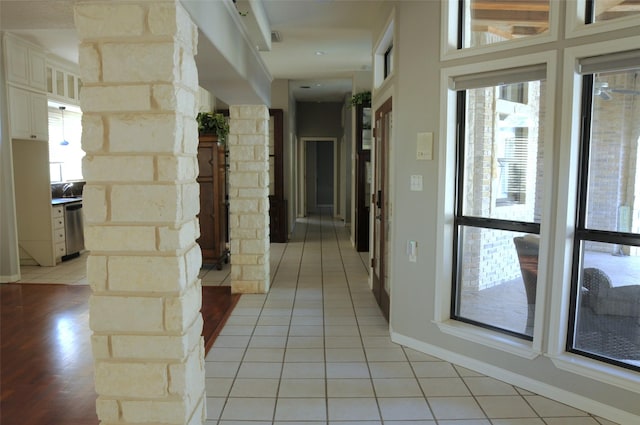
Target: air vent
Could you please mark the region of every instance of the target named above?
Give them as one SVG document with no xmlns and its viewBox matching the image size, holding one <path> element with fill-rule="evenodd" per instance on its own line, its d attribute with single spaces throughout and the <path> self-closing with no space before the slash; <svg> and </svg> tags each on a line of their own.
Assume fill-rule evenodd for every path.
<svg viewBox="0 0 640 425">
<path fill-rule="evenodd" d="M 277 31 L 272 31 L 271 34 L 271 42 L 273 43 L 277 42 L 281 42 L 281 34 Z"/>
</svg>

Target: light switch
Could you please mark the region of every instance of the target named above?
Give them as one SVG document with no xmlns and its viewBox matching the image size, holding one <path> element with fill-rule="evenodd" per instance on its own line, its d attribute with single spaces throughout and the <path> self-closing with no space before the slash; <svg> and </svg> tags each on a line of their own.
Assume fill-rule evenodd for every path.
<svg viewBox="0 0 640 425">
<path fill-rule="evenodd" d="M 422 175 L 411 175 L 410 180 L 410 190 L 413 191 L 422 191 L 423 189 L 423 180 Z"/>
<path fill-rule="evenodd" d="M 433 160 L 433 134 L 434 133 L 430 132 L 417 133 L 417 153 L 416 158 L 419 160 Z"/>
</svg>

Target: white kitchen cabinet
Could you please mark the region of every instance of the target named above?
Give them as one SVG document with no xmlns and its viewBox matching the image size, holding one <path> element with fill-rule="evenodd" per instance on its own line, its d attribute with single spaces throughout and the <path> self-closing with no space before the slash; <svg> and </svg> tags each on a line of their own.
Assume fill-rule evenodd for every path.
<svg viewBox="0 0 640 425">
<path fill-rule="evenodd" d="M 62 257 L 66 255 L 66 247 L 64 209 L 64 205 L 56 205 L 52 207 L 53 234 L 53 238 L 56 264 L 62 261 Z"/>
<path fill-rule="evenodd" d="M 79 104 L 79 92 L 81 85 L 80 77 L 75 73 L 70 71 L 64 67 L 54 62 L 49 61 L 46 66 L 46 90 L 52 99 L 58 99 L 66 103 Z"/>
<path fill-rule="evenodd" d="M 47 82 L 45 69 L 46 59 L 45 53 L 39 48 L 9 34 L 5 34 L 4 43 L 6 55 L 7 82 L 41 91 L 45 91 Z"/>
<path fill-rule="evenodd" d="M 11 86 L 9 86 L 9 103 L 10 125 L 11 137 L 14 139 L 26 139 L 44 141 L 48 141 L 48 112 L 47 99 L 46 95 L 26 90 Z"/>
</svg>

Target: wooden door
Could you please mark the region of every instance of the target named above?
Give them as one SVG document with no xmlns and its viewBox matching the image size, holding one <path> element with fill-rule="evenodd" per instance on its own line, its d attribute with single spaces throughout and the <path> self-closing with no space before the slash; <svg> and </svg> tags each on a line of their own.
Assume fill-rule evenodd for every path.
<svg viewBox="0 0 640 425">
<path fill-rule="evenodd" d="M 374 161 L 375 166 L 373 183 L 372 208 L 374 212 L 372 262 L 373 293 L 386 319 L 389 320 L 390 290 L 388 283 L 386 263 L 388 258 L 388 251 L 387 236 L 389 227 L 388 176 L 388 150 L 392 132 L 392 99 L 390 98 L 375 112 L 375 138 Z"/>
<path fill-rule="evenodd" d="M 355 190 L 356 194 L 355 233 L 356 251 L 363 252 L 369 251 L 370 225 L 370 213 L 372 174 L 371 165 L 371 127 L 372 121 L 370 104 L 365 104 L 357 105 L 356 110 L 356 186 Z"/>
<path fill-rule="evenodd" d="M 198 154 L 199 173 L 197 180 L 200 187 L 200 210 L 198 217 L 200 224 L 200 237 L 197 241 L 201 248 L 203 264 L 216 264 L 218 269 L 222 269 L 222 261 L 226 262 L 228 258 L 228 251 L 226 247 L 227 218 L 226 203 L 226 170 L 224 146 L 219 145 L 216 136 L 204 135 L 199 137 Z"/>
</svg>

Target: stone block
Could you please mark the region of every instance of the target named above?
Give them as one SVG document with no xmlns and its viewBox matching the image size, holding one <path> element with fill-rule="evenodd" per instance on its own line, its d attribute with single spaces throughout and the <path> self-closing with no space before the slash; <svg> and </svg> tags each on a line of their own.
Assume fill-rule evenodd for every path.
<svg viewBox="0 0 640 425">
<path fill-rule="evenodd" d="M 237 254 L 231 257 L 231 263 L 234 265 L 255 265 L 259 264 L 259 257 L 261 256 L 255 255 L 249 255 Z"/>
<path fill-rule="evenodd" d="M 159 227 L 158 230 L 159 238 L 158 249 L 161 251 L 177 251 L 185 249 L 194 243 L 198 236 L 198 232 L 196 228 L 196 220 L 189 220 L 176 227 Z"/>
<path fill-rule="evenodd" d="M 163 299 L 158 297 L 110 296 L 92 295 L 89 302 L 90 308 L 90 328 L 95 332 L 160 332 L 164 331 Z"/>
<path fill-rule="evenodd" d="M 268 198 L 269 192 L 268 186 L 261 188 L 257 189 L 253 188 L 247 189 L 246 188 L 238 189 L 237 197 L 244 199 L 251 199 Z"/>
<path fill-rule="evenodd" d="M 250 119 L 230 119 L 230 134 L 241 136 L 237 142 L 241 145 L 244 144 L 243 137 L 246 135 L 251 135 L 260 134 L 260 131 L 263 126 L 256 120 Z"/>
<path fill-rule="evenodd" d="M 95 223 L 104 223 L 107 219 L 107 211 L 106 190 L 106 186 L 99 186 L 91 184 L 86 184 L 83 189 L 83 204 L 84 220 L 86 224 Z"/>
<path fill-rule="evenodd" d="M 188 419 L 189 414 L 186 410 L 185 400 L 181 398 L 170 398 L 161 400 L 123 400 L 121 403 L 123 420 L 127 423 L 156 423 L 165 425 L 172 424 L 180 425 L 185 423 Z"/>
<path fill-rule="evenodd" d="M 102 48 L 102 76 L 103 82 L 112 83 L 130 83 L 164 81 L 175 81 L 178 73 L 177 67 L 180 61 L 179 51 L 171 38 L 169 42 L 141 43 L 103 43 Z"/>
<path fill-rule="evenodd" d="M 235 188 L 254 188 L 258 186 L 259 182 L 259 172 L 234 172 L 229 174 L 229 185 Z"/>
<path fill-rule="evenodd" d="M 84 86 L 80 92 L 81 102 L 84 111 L 91 112 L 138 112 L 151 110 L 151 102 L 150 87 L 146 85 L 121 85 L 119 86 Z"/>
<path fill-rule="evenodd" d="M 195 180 L 197 176 L 197 166 L 196 157 L 189 155 L 184 155 L 182 156 L 161 156 L 157 157 L 157 169 L 156 167 L 157 179 L 160 182 L 174 182 L 172 183 L 191 181 Z"/>
<path fill-rule="evenodd" d="M 105 139 L 103 119 L 101 115 L 99 115 L 88 113 L 83 113 L 82 118 L 82 149 L 88 154 L 103 152 Z"/>
<path fill-rule="evenodd" d="M 189 395 L 192 404 L 190 408 L 194 408 L 199 399 L 199 395 L 203 394 L 205 389 L 204 356 L 200 345 L 191 352 L 183 363 L 169 364 L 169 393 L 173 395 Z"/>
<path fill-rule="evenodd" d="M 96 391 L 99 395 L 104 396 L 127 398 L 155 398 L 167 396 L 168 386 L 168 380 L 167 367 L 166 363 L 154 363 L 150 362 L 140 363 L 118 362 L 111 362 L 101 361 L 96 364 L 95 371 L 95 385 Z"/>
<path fill-rule="evenodd" d="M 94 251 L 154 251 L 156 248 L 155 228 L 147 226 L 99 226 L 93 225 L 85 227 L 85 246 L 87 250 Z"/>
<path fill-rule="evenodd" d="M 256 119 L 269 120 L 269 112 L 267 107 L 263 105 L 238 105 L 230 107 L 230 115 L 233 109 L 233 113 L 232 118 L 249 119 Z"/>
<path fill-rule="evenodd" d="M 75 26 L 78 36 L 81 40 L 86 39 L 118 37 L 129 37 L 143 35 L 145 26 L 145 9 L 139 5 L 116 2 L 102 2 L 97 4 L 87 3 L 80 3 L 75 6 Z"/>
<path fill-rule="evenodd" d="M 195 93 L 169 83 L 167 84 L 155 84 L 152 88 L 152 97 L 153 107 L 162 111 L 178 111 L 185 115 L 193 118 L 197 115 L 196 100 Z"/>
<path fill-rule="evenodd" d="M 240 243 L 240 253 L 246 255 L 254 254 L 256 255 L 260 255 L 264 254 L 266 250 L 264 241 L 260 240 L 242 240 Z M 268 239 L 267 244 L 268 246 Z"/>
<path fill-rule="evenodd" d="M 117 400 L 109 399 L 102 397 L 98 397 L 96 401 L 96 412 L 99 420 L 106 423 L 113 422 L 118 422 L 120 419 L 120 410 L 119 405 Z"/>
<path fill-rule="evenodd" d="M 111 191 L 111 221 L 116 222 L 145 223 L 155 222 L 160 223 L 177 223 L 181 218 L 182 208 L 177 186 L 168 184 L 169 185 L 130 185 L 114 186 Z"/>
<path fill-rule="evenodd" d="M 151 182 L 154 178 L 154 162 L 153 157 L 147 156 L 107 156 L 93 155 L 83 157 L 83 177 L 88 180 L 94 183 L 107 182 Z M 117 169 L 117 173 L 113 172 Z"/>
<path fill-rule="evenodd" d="M 265 266 L 265 264 L 261 265 L 242 265 L 242 280 L 256 280 L 256 281 L 265 279 L 268 274 L 269 270 Z"/>
<path fill-rule="evenodd" d="M 232 282 L 231 287 L 232 293 L 237 294 L 254 294 L 265 293 L 264 284 L 260 282 L 256 281 L 249 281 L 237 280 Z"/>
<path fill-rule="evenodd" d="M 151 292 L 156 293 L 160 292 L 173 293 L 179 292 L 186 287 L 185 260 L 180 257 L 171 257 L 133 256 L 110 256 L 108 266 L 108 287 L 110 291 L 129 292 Z"/>
<path fill-rule="evenodd" d="M 109 340 L 109 336 L 105 335 L 100 335 L 92 334 L 91 339 L 92 351 L 94 359 L 99 360 L 103 360 L 111 358 L 111 353 Z"/>
<path fill-rule="evenodd" d="M 87 259 L 87 273 L 88 283 L 91 287 L 93 292 L 99 292 L 106 291 L 107 287 L 107 257 L 90 254 Z M 89 228 L 85 227 L 85 233 Z"/>
<path fill-rule="evenodd" d="M 190 183 L 185 183 L 180 185 L 180 194 L 181 198 L 180 201 L 182 208 L 181 214 L 183 219 L 190 219 L 194 217 L 199 213 L 200 207 L 200 189 L 199 185 L 195 181 Z"/>
<path fill-rule="evenodd" d="M 197 155 L 198 141 L 198 126 L 197 122 L 194 117 L 185 117 L 183 121 L 183 135 L 182 142 L 181 146 L 184 154 L 188 154 Z"/>
<path fill-rule="evenodd" d="M 260 206 L 257 199 L 230 199 L 229 207 L 230 213 L 252 213 L 259 210 Z"/>
<path fill-rule="evenodd" d="M 187 285 L 191 284 L 197 280 L 202 264 L 202 254 L 200 246 L 198 244 L 194 243 L 191 249 L 185 254 L 184 259 L 186 266 L 186 277 Z"/>
<path fill-rule="evenodd" d="M 196 91 L 199 86 L 198 73 L 196 63 L 193 55 L 183 55 L 181 63 L 181 77 L 179 80 L 183 85 Z"/>
<path fill-rule="evenodd" d="M 245 214 L 240 217 L 239 224 L 241 228 L 246 229 L 263 229 L 267 223 L 266 219 L 264 214 Z"/>
<path fill-rule="evenodd" d="M 89 43 L 82 43 L 79 47 L 78 58 L 81 74 L 81 78 L 84 84 L 97 83 L 101 81 L 102 69 L 100 54 L 95 44 Z"/>
<path fill-rule="evenodd" d="M 229 155 L 230 161 L 254 161 L 254 151 L 253 146 L 237 145 L 229 145 Z"/>
<path fill-rule="evenodd" d="M 195 319 L 197 315 L 200 315 L 200 311 L 202 304 L 202 290 L 200 285 L 191 285 L 179 296 L 165 298 L 165 306 L 164 321 L 167 331 L 183 333 Z"/>
<path fill-rule="evenodd" d="M 178 120 L 175 114 L 120 114 L 111 117 L 109 121 L 109 147 L 111 152 L 126 153 L 136 152 L 159 153 L 177 153 L 181 150 L 182 134 L 182 120 Z"/>
<path fill-rule="evenodd" d="M 236 228 L 230 230 L 231 237 L 239 240 L 250 239 L 258 239 L 259 235 L 256 229 L 248 229 Z"/>
</svg>

